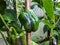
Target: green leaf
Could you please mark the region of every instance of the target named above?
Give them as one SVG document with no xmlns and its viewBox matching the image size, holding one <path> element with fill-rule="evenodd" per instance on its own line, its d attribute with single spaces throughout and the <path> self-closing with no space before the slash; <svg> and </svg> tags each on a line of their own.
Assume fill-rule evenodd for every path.
<svg viewBox="0 0 60 45">
<path fill-rule="evenodd" d="M 50 28 L 54 28 L 54 26 L 47 20 L 43 20 L 44 23 Z"/>
<path fill-rule="evenodd" d="M 42 8 L 43 6 L 42 0 L 32 0 L 33 2 L 37 2 L 39 7 Z"/>
<path fill-rule="evenodd" d="M 47 41 L 42 44 L 43 45 L 49 45 L 49 41 Z"/>
<path fill-rule="evenodd" d="M 55 2 L 56 7 L 60 8 L 60 2 Z"/>
<path fill-rule="evenodd" d="M 33 41 L 36 43 L 37 43 L 44 38 L 42 37 L 44 36 L 34 36 L 30 39 Z"/>
<path fill-rule="evenodd" d="M 10 13 L 8 13 L 6 12 L 3 16 L 4 20 L 8 21 L 10 24 L 11 21 L 15 21 L 15 20 L 14 16 Z"/>
<path fill-rule="evenodd" d="M 49 30 L 52 30 L 46 25 L 44 25 L 43 31 L 44 33 Z"/>
<path fill-rule="evenodd" d="M 21 24 L 19 20 L 16 21 L 11 23 L 10 25 L 13 27 L 19 32 L 21 28 Z"/>
<path fill-rule="evenodd" d="M 31 40 L 31 45 L 38 45 L 38 44 L 32 41 Z"/>
<path fill-rule="evenodd" d="M 55 22 L 55 19 L 53 6 L 52 0 L 42 0 L 43 4 L 44 7 L 48 17 L 52 20 L 51 21 Z"/>
<path fill-rule="evenodd" d="M 57 8 L 57 6 L 54 12 L 55 15 L 60 16 L 60 8 Z"/>
<path fill-rule="evenodd" d="M 53 36 L 57 35 L 58 36 L 59 35 L 57 31 L 55 29 L 53 32 Z"/>
</svg>

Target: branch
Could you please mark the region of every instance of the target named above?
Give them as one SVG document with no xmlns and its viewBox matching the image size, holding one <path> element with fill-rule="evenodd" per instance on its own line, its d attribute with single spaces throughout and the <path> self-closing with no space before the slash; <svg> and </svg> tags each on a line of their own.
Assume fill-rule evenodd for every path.
<svg viewBox="0 0 60 45">
<path fill-rule="evenodd" d="M 42 43 L 47 41 L 51 39 L 51 37 L 48 38 L 47 36 L 46 38 L 36 43 Z"/>
</svg>

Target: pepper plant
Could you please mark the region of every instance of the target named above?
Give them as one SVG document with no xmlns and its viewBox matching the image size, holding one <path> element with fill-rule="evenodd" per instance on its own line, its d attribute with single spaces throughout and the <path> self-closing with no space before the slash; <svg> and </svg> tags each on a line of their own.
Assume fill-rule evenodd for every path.
<svg viewBox="0 0 60 45">
<path fill-rule="evenodd" d="M 48 40 L 50 40 L 50 42 L 53 42 L 53 43 L 50 43 L 50 45 L 57 45 L 57 44 L 54 44 L 54 42 L 57 43 L 56 41 L 54 41 L 54 38 L 60 33 L 58 31 L 59 30 L 59 27 L 57 25 L 59 25 L 59 23 L 58 23 L 60 19 L 58 18 L 59 16 L 56 15 L 59 15 L 59 8 L 58 7 L 59 7 L 59 4 L 60 2 L 58 2 L 54 0 L 38 0 L 39 1 L 33 0 L 33 1 L 38 3 L 38 6 L 39 4 L 43 4 L 39 6 L 42 9 L 45 11 L 45 15 L 44 18 L 42 19 L 42 22 L 45 24 L 43 32 L 44 31 L 44 33 L 47 32 L 47 38 L 41 41 L 39 41 L 41 43 Z M 42 2 L 40 3 L 40 1 Z M 50 39 L 52 39 L 50 40 Z M 52 40 L 52 41 L 51 41 Z"/>
<path fill-rule="evenodd" d="M 6 43 L 6 45 L 8 45 L 8 42 L 10 45 L 17 45 L 18 44 L 18 45 L 26 45 L 26 42 L 25 42 L 25 35 L 24 35 L 24 31 L 22 30 L 22 28 L 21 28 L 21 24 L 18 18 L 17 18 L 16 6 L 15 5 L 16 5 L 16 2 L 13 0 L 13 4 L 14 4 L 13 7 L 14 7 L 14 9 L 6 9 L 7 6 L 6 6 L 7 4 L 6 4 L 6 1 L 3 0 L 0 1 L 1 2 L 1 5 L 0 6 L 1 8 L 0 8 L 0 31 L 3 38 L 5 40 Z M 7 31 L 8 36 L 7 37 L 4 37 L 3 33 L 2 33 L 3 31 Z M 20 37 L 22 37 L 23 43 L 20 43 Z M 20 3 L 22 2 L 19 1 Z M 21 4 L 21 5 L 24 6 Z M 6 4 L 6 5 L 5 4 Z M 1 6 L 2 6 L 2 7 Z M 20 9 L 21 10 L 21 9 Z M 20 13 L 20 12 L 19 13 Z"/>
<path fill-rule="evenodd" d="M 39 23 L 40 22 L 36 14 L 35 13 L 30 7 L 29 8 L 30 9 L 26 9 L 24 8 L 28 8 L 27 6 L 29 6 L 31 5 L 27 5 L 30 3 L 26 2 L 25 2 L 21 0 L 13 0 L 13 5 L 12 3 L 13 7 L 12 5 L 13 9 L 7 9 L 7 4 L 8 6 L 7 1 L 8 0 L 4 1 L 6 0 L 1 0 L 0 3 L 0 34 L 1 34 L 3 38 L 6 43 L 6 45 L 10 44 L 11 45 L 27 45 L 26 42 L 27 44 L 26 39 L 29 39 L 27 38 L 26 37 L 26 33 L 23 32 L 28 32 L 29 34 L 32 30 L 34 32 L 38 29 Z M 60 17 L 56 15 L 59 15 L 58 10 L 56 10 L 56 7 L 59 7 L 60 9 L 59 5 L 60 4 L 53 1 L 55 0 L 51 1 L 53 0 L 32 0 L 33 2 L 37 2 L 39 7 L 44 10 L 45 15 L 44 15 L 43 19 L 40 19 L 42 23 L 43 22 L 45 25 L 45 27 L 43 28 L 47 29 L 42 31 L 49 33 L 47 35 L 47 36 L 46 40 L 47 38 L 50 42 L 50 44 L 49 45 L 55 45 L 54 40 L 56 36 L 56 35 L 60 34 L 58 31 L 60 29 L 56 29 L 60 27 L 56 26 L 59 24 Z M 2 32 L 5 32 L 6 31 L 8 36 L 6 38 Z M 42 41 L 44 40 L 40 41 L 38 42 L 40 43 L 44 42 Z M 52 39 L 53 44 L 51 42 Z M 25 7 L 25 3 L 26 5 Z"/>
<path fill-rule="evenodd" d="M 4 9 L 4 11 L 1 12 L 0 14 L 0 21 L 1 21 L 1 24 L 0 24 L 1 26 L 0 27 L 2 28 L 0 29 L 1 31 L 5 29 L 5 31 L 7 31 L 8 37 L 4 37 L 4 35 L 1 36 L 3 37 L 6 43 L 6 45 L 8 45 L 8 42 L 10 45 L 26 45 L 26 40 L 27 38 L 25 38 L 25 35 L 24 32 L 26 31 L 26 32 L 36 31 L 38 29 L 39 21 L 38 17 L 35 14 L 33 10 L 31 10 L 31 9 L 27 10 L 25 12 L 23 3 L 21 1 L 23 0 L 19 0 L 18 1 L 17 0 L 15 1 L 13 0 L 13 7 L 14 9 L 6 9 L 7 6 L 6 6 L 7 4 L 6 4 L 6 1 L 3 0 L 3 1 L 0 2 L 2 2 L 5 3 L 5 4 L 2 4 L 0 6 L 2 5 L 4 8 L 1 7 L 0 9 L 3 10 Z M 22 43 L 20 43 L 20 37 L 22 40 L 21 41 Z M 3 14 L 2 12 L 4 12 Z M 2 32 L 1 32 L 2 35 Z M 5 5 L 6 4 L 6 5 Z M 1 24 L 2 24 L 2 25 Z M 24 29 L 23 29 L 24 28 Z M 28 45 L 28 44 L 27 45 Z"/>
</svg>

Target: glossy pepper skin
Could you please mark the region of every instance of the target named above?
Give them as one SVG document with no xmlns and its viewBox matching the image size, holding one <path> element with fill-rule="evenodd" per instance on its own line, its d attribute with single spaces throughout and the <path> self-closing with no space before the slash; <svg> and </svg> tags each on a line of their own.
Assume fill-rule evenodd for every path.
<svg viewBox="0 0 60 45">
<path fill-rule="evenodd" d="M 37 30 L 39 25 L 39 19 L 38 18 L 33 11 L 34 10 L 27 10 L 27 11 L 20 14 L 19 19 L 21 23 L 24 27 L 27 32 L 29 32 L 33 31 L 33 32 Z"/>
<path fill-rule="evenodd" d="M 21 23 L 24 27 L 27 32 L 30 32 L 31 30 L 31 21 L 27 13 L 24 12 L 20 14 L 19 19 Z"/>
<path fill-rule="evenodd" d="M 31 10 L 27 10 L 27 12 L 31 21 L 32 21 L 31 25 L 33 25 L 31 27 L 33 28 L 31 29 L 33 32 L 37 30 L 39 25 L 39 20 L 37 16 L 34 12 L 34 11 L 30 9 Z"/>
</svg>

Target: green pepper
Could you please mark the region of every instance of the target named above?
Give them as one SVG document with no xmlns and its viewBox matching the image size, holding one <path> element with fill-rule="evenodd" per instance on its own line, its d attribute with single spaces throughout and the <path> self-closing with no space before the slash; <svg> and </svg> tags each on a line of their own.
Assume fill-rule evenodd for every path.
<svg viewBox="0 0 60 45">
<path fill-rule="evenodd" d="M 27 10 L 27 12 L 31 21 L 32 21 L 31 26 L 32 24 L 32 31 L 36 31 L 38 28 L 39 24 L 39 20 L 37 16 L 34 12 L 33 10 Z"/>
<path fill-rule="evenodd" d="M 22 12 L 19 17 L 19 19 L 21 23 L 24 27 L 27 32 L 30 32 L 31 30 L 31 21 L 27 13 L 23 12 Z"/>
<path fill-rule="evenodd" d="M 19 17 L 19 19 L 21 23 L 24 27 L 27 32 L 29 32 L 33 31 L 33 32 L 37 30 L 39 25 L 39 20 L 35 13 L 34 14 L 33 10 L 27 10 L 26 12 L 22 12 Z"/>
</svg>

